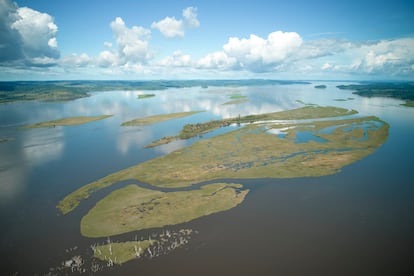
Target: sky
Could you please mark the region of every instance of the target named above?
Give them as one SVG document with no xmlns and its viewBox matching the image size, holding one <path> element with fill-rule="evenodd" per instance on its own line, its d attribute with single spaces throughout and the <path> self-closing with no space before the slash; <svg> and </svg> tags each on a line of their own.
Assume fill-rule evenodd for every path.
<svg viewBox="0 0 414 276">
<path fill-rule="evenodd" d="M 249 78 L 299 80 L 414 80 L 414 0 L 351 0 L 343 1 L 321 0 L 291 0 L 287 1 L 245 0 L 207 0 L 164 0 L 139 1 L 129 0 L 104 1 L 98 0 L 0 0 L 0 80 L 101 80 L 216 79 L 244 79 Z"/>
</svg>

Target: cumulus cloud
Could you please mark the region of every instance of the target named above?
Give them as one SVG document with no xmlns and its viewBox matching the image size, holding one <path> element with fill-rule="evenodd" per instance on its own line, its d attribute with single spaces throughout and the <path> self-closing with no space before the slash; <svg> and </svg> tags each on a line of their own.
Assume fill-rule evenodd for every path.
<svg viewBox="0 0 414 276">
<path fill-rule="evenodd" d="M 216 52 L 209 54 L 202 58 L 198 60 L 197 64 L 199 68 L 208 69 L 213 69 L 226 70 L 235 69 L 235 68 L 238 63 L 237 59 L 233 57 L 229 57 L 225 52 Z"/>
<path fill-rule="evenodd" d="M 0 42 L 0 47 L 2 50 L 0 56 L 0 62 L 21 62 L 33 66 L 38 66 L 53 65 L 56 63 L 55 59 L 59 58 L 59 50 L 57 49 L 58 43 L 56 37 L 58 28 L 53 19 L 49 14 L 39 12 L 27 7 L 19 7 L 15 4 L 6 0 L 0 0 L 0 31 L 1 35 Z"/>
<path fill-rule="evenodd" d="M 157 29 L 167 38 L 182 38 L 190 28 L 198 28 L 200 24 L 195 6 L 183 9 L 180 19 L 168 16 L 159 21 L 154 21 L 149 28 L 138 26 L 128 26 L 121 17 L 117 17 L 109 24 L 114 40 L 110 42 L 103 42 L 102 50 L 98 55 L 90 56 L 85 53 L 76 53 L 60 58 L 57 36 L 58 28 L 52 16 L 26 7 L 19 7 L 10 0 L 0 0 L 0 72 L 0 76 L 15 76 L 17 72 L 28 75 L 33 72 L 50 73 L 69 72 L 80 75 L 84 72 L 89 72 L 95 75 L 112 73 L 111 78 L 133 77 L 137 74 L 149 76 L 175 77 L 179 78 L 184 76 L 221 78 L 226 77 L 233 78 L 243 76 L 255 77 L 259 74 L 264 77 L 315 78 L 343 78 L 351 79 L 355 76 L 368 79 L 375 77 L 411 79 L 414 74 L 414 37 L 365 42 L 361 41 L 355 42 L 337 39 L 323 39 L 305 40 L 296 32 L 273 31 L 263 37 L 256 34 L 243 37 L 231 37 L 223 43 L 221 49 L 211 49 L 200 57 L 193 59 L 191 55 L 178 50 L 166 57 L 156 56 L 150 44 L 151 29 Z"/>
<path fill-rule="evenodd" d="M 358 74 L 368 76 L 374 76 L 391 78 L 395 76 L 400 77 L 408 76 L 414 73 L 412 67 L 414 63 L 414 38 L 401 38 L 392 40 L 385 40 L 374 42 L 358 43 L 354 43 L 343 41 L 338 41 L 331 46 L 336 45 L 336 50 L 330 50 L 329 47 L 325 47 L 324 54 L 319 54 L 315 56 L 307 54 L 308 58 L 303 58 L 305 50 L 301 49 L 300 54 L 301 58 L 295 61 L 292 65 L 302 64 L 306 62 L 316 64 L 321 63 L 319 67 L 323 71 L 352 75 Z M 307 45 L 305 48 L 308 50 L 311 48 Z M 314 41 L 310 43 L 316 44 Z"/>
<path fill-rule="evenodd" d="M 225 53 L 230 57 L 236 58 L 241 68 L 243 68 L 254 71 L 265 71 L 281 63 L 300 48 L 302 44 L 302 39 L 296 32 L 286 32 L 278 31 L 270 33 L 266 39 L 260 37 L 253 34 L 248 38 L 240 39 L 236 37 L 231 37 L 223 47 Z"/>
<path fill-rule="evenodd" d="M 184 36 L 184 26 L 182 20 L 178 20 L 173 17 L 165 17 L 165 18 L 157 22 L 153 22 L 151 26 L 152 28 L 157 29 L 167 38 L 182 37 Z"/>
<path fill-rule="evenodd" d="M 197 28 L 200 24 L 197 18 L 197 8 L 193 7 L 188 7 L 183 10 L 182 14 L 183 18 L 178 20 L 174 17 L 166 17 L 158 22 L 154 22 L 151 24 L 151 28 L 158 29 L 166 38 L 184 37 L 185 33 L 185 28 Z"/>
<path fill-rule="evenodd" d="M 152 58 L 152 53 L 149 48 L 148 41 L 152 31 L 140 26 L 135 26 L 128 28 L 121 17 L 118 17 L 109 24 L 111 28 L 115 39 L 117 48 L 116 50 L 112 50 L 112 43 L 106 42 L 103 45 L 109 49 L 101 52 L 98 58 L 98 63 L 101 67 L 118 66 L 123 66 L 129 63 L 145 64 L 148 60 Z"/>
<path fill-rule="evenodd" d="M 20 35 L 16 30 L 11 27 L 14 22 L 18 19 L 17 10 L 18 9 L 17 5 L 9 1 L 4 0 L 0 0 L 0 63 L 2 63 L 17 60 L 22 58 L 23 54 L 21 46 L 22 42 L 22 39 Z"/>
<path fill-rule="evenodd" d="M 73 67 L 77 68 L 81 67 L 85 67 L 91 64 L 91 63 L 93 59 L 90 57 L 85 53 L 79 54 L 73 53 L 73 54 L 66 56 L 63 58 L 62 59 L 61 64 L 65 66 Z"/>
<path fill-rule="evenodd" d="M 381 41 L 370 45 L 362 45 L 357 51 L 363 56 L 356 60 L 360 65 L 359 68 L 363 68 L 367 72 L 389 71 L 392 69 L 401 73 L 410 71 L 410 67 L 414 64 L 414 38 L 406 38 L 402 39 Z"/>
<path fill-rule="evenodd" d="M 193 66 L 194 64 L 194 62 L 192 60 L 190 55 L 184 54 L 180 51 L 175 51 L 171 57 L 167 57 L 163 59 L 158 62 L 158 65 L 168 67 L 180 67 Z"/>
<path fill-rule="evenodd" d="M 323 70 L 327 70 L 331 68 L 333 68 L 331 67 L 333 66 L 328 63 L 324 63 L 321 68 Z"/>
<path fill-rule="evenodd" d="M 200 24 L 197 18 L 197 8 L 193 7 L 188 7 L 184 9 L 182 13 L 184 20 L 184 24 L 188 27 L 193 28 L 197 28 L 201 25 Z"/>
<path fill-rule="evenodd" d="M 152 56 L 148 48 L 148 40 L 151 34 L 150 30 L 144 28 L 140 26 L 134 26 L 131 28 L 126 27 L 124 22 L 121 17 L 117 17 L 111 24 L 111 28 L 115 37 L 118 48 L 118 53 L 120 57 L 123 61 L 128 60 L 144 62 Z"/>
</svg>

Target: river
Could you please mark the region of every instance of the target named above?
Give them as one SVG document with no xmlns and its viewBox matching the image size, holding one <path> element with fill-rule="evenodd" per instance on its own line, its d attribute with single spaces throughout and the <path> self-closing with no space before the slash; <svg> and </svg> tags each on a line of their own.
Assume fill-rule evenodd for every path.
<svg viewBox="0 0 414 276">
<path fill-rule="evenodd" d="M 373 154 L 345 168 L 335 175 L 321 177 L 286 179 L 239 179 L 230 181 L 240 183 L 251 190 L 242 204 L 233 209 L 168 228 L 172 231 L 187 227 L 197 231 L 187 245 L 157 258 L 136 260 L 100 271 L 96 275 L 349 275 L 413 275 L 412 252 L 414 245 L 414 187 L 411 183 L 413 167 L 414 108 L 400 106 L 401 101 L 387 98 L 364 98 L 336 88 L 339 83 L 326 83 L 327 89 L 315 89 L 313 84 L 301 84 L 240 87 L 178 88 L 149 92 L 157 96 L 138 100 L 137 95 L 146 91 L 117 91 L 93 93 L 91 97 L 65 102 L 19 102 L 0 105 L 0 138 L 12 138 L 0 144 L 0 212 L 2 224 L 0 231 L 1 275 L 43 275 L 58 266 L 72 254 L 90 257 L 90 245 L 107 239 L 88 239 L 81 236 L 79 230 L 79 218 L 101 198 L 122 184 L 100 191 L 73 213 L 62 217 L 55 206 L 65 195 L 90 182 L 129 166 L 163 155 L 210 136 L 199 137 L 184 141 L 178 141 L 151 149 L 143 149 L 145 145 L 164 136 L 176 135 L 184 124 L 231 117 L 279 111 L 300 107 L 305 103 L 336 106 L 355 109 L 362 115 L 375 115 L 391 125 L 387 142 Z M 23 125 L 71 116 L 90 116 L 112 114 L 112 118 L 77 126 L 36 129 L 21 129 Z M 138 117 L 194 110 L 205 110 L 193 116 L 142 127 L 120 127 L 121 123 Z M 249 97 L 249 102 L 235 105 L 223 105 L 232 93 Z M 152 229 L 118 236 L 117 240 L 127 240 L 137 235 L 145 237 L 162 229 Z"/>
</svg>

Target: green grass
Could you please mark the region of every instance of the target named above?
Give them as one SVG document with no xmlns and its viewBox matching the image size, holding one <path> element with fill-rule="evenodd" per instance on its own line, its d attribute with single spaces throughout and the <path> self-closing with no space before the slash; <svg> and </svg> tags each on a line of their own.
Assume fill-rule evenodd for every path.
<svg viewBox="0 0 414 276">
<path fill-rule="evenodd" d="M 65 197 L 57 206 L 64 215 L 76 208 L 81 200 L 88 198 L 90 194 L 97 190 L 111 185 L 122 180 L 135 179 L 148 184 L 161 187 L 183 187 L 204 181 L 233 178 L 285 178 L 329 175 L 337 172 L 343 167 L 363 158 L 372 153 L 385 142 L 388 136 L 389 125 L 375 117 L 363 117 L 344 120 L 336 120 L 318 121 L 300 124 L 277 124 L 265 121 L 259 124 L 252 124 L 228 133 L 199 141 L 185 148 L 114 173 L 84 186 Z M 291 112 L 282 112 L 278 115 L 273 114 L 253 115 L 262 118 L 316 118 L 320 116 L 338 114 L 351 114 L 355 112 L 334 108 L 307 107 Z M 328 141 L 324 143 L 310 142 L 306 143 L 295 143 L 296 131 L 305 129 L 316 132 L 324 128 L 338 126 L 332 134 L 317 134 Z M 362 136 L 363 130 L 357 125 L 365 123 L 373 124 L 373 128 L 367 131 L 368 139 L 364 141 L 358 141 Z M 291 127 L 286 132 L 286 138 L 280 138 L 270 133 L 272 129 L 281 129 Z M 348 127 L 354 127 L 353 131 L 344 131 Z"/>
<path fill-rule="evenodd" d="M 205 111 L 191 111 L 189 112 L 185 112 L 173 113 L 157 115 L 140 118 L 125 122 L 120 125 L 124 126 L 140 126 L 152 124 L 164 121 L 169 120 L 180 118 L 193 115 Z"/>
<path fill-rule="evenodd" d="M 114 115 L 102 115 L 100 116 L 88 116 L 70 117 L 54 120 L 43 122 L 36 123 L 31 125 L 27 125 L 23 127 L 25 128 L 44 128 L 48 127 L 65 126 L 79 125 L 91 122 L 105 119 Z"/>
<path fill-rule="evenodd" d="M 173 225 L 189 221 L 204 216 L 233 208 L 242 202 L 249 190 L 238 191 L 242 186 L 238 184 L 232 184 L 218 183 L 206 185 L 199 189 L 187 191 L 171 192 L 163 192 L 141 188 L 135 185 L 130 185 L 113 192 L 97 203 L 81 220 L 81 234 L 87 237 L 105 237 L 145 229 L 161 227 L 168 225 Z"/>
</svg>

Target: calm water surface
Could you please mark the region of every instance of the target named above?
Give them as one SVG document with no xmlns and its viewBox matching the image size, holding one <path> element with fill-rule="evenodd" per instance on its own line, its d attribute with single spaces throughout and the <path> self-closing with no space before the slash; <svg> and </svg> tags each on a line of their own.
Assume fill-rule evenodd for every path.
<svg viewBox="0 0 414 276">
<path fill-rule="evenodd" d="M 1 220 L 0 237 L 1 275 L 42 275 L 48 273 L 50 268 L 59 266 L 73 251 L 85 257 L 90 256 L 90 245 L 107 239 L 86 239 L 79 234 L 79 220 L 95 202 L 123 184 L 99 192 L 74 212 L 66 216 L 60 216 L 55 206 L 65 195 L 86 184 L 118 170 L 163 155 L 201 139 L 227 131 L 223 129 L 203 137 L 177 142 L 151 149 L 142 149 L 147 144 L 166 135 L 175 135 L 184 124 L 215 119 L 286 110 L 302 106 L 299 102 L 339 106 L 358 110 L 361 115 L 375 115 L 391 124 L 388 141 L 372 155 L 345 168 L 336 175 L 315 178 L 236 180 L 252 190 L 244 202 L 232 210 L 201 218 L 169 229 L 191 228 L 198 231 L 187 246 L 157 258 L 134 261 L 100 272 L 96 275 L 374 275 L 414 275 L 414 266 L 412 260 L 414 244 L 414 187 L 412 183 L 414 144 L 414 109 L 400 106 L 401 101 L 382 98 L 363 98 L 335 88 L 338 83 L 330 83 L 326 90 L 314 89 L 315 84 L 283 85 L 232 88 L 212 87 L 205 89 L 198 87 L 155 91 L 156 97 L 138 100 L 136 92 L 115 91 L 94 93 L 92 97 L 61 103 L 23 102 L 0 105 L 0 138 L 9 137 L 12 141 L 0 144 L 0 212 Z M 22 125 L 71 116 L 88 116 L 114 114 L 111 118 L 79 126 L 33 129 L 20 129 Z M 121 127 L 120 123 L 139 117 L 192 110 L 206 111 L 189 117 L 142 127 Z M 241 94 L 249 97 L 249 102 L 237 105 L 220 105 L 230 99 L 229 94 Z M 135 235 L 144 236 L 161 229 L 152 229 L 114 237 L 115 240 L 129 240 Z M 355 99 L 346 101 L 336 101 L 351 97 Z"/>
</svg>

